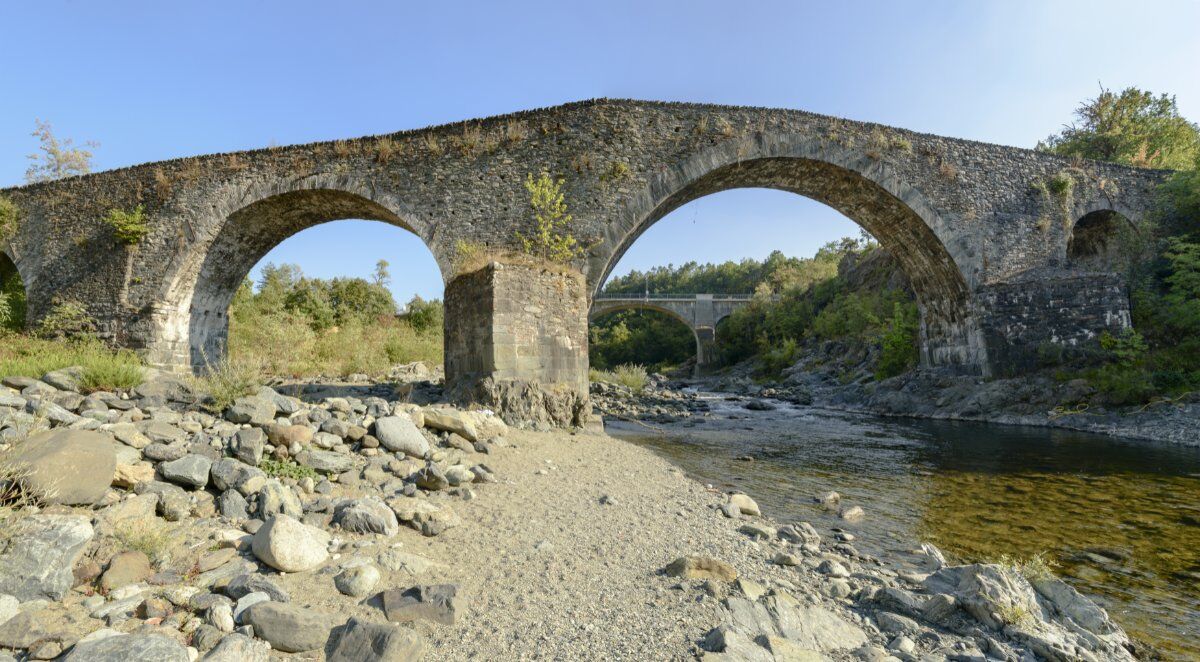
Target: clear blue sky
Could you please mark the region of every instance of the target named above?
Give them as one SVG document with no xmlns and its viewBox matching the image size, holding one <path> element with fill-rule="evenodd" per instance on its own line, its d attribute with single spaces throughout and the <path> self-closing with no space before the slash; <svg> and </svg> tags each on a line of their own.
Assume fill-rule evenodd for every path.
<svg viewBox="0 0 1200 662">
<path fill-rule="evenodd" d="M 94 164 L 102 169 L 173 157 L 388 132 L 600 96 L 712 102 L 796 108 L 947 135 L 1029 147 L 1067 121 L 1078 102 L 1097 93 L 1099 82 L 1116 89 L 1131 85 L 1177 94 L 1184 115 L 1200 119 L 1200 2 L 1026 1 L 820 2 L 682 1 L 412 3 L 333 1 L 93 2 L 6 2 L 0 9 L 0 156 L 0 186 L 21 182 L 35 117 L 50 121 L 60 136 L 99 141 Z M 825 241 L 858 231 L 848 220 L 816 203 L 777 192 L 745 191 L 720 194 L 683 207 L 647 232 L 624 258 L 616 273 L 657 264 L 761 256 L 773 249 L 806 256 Z M 388 225 L 341 221 L 303 232 L 280 246 L 267 259 L 298 263 L 310 276 L 367 275 L 379 257 L 390 260 L 397 297 L 440 296 L 441 281 L 431 257 L 419 241 Z"/>
</svg>

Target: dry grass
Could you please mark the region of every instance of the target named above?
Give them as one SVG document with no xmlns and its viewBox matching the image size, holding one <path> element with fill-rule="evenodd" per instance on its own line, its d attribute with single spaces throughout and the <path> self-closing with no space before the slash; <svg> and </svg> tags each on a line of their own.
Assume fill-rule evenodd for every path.
<svg viewBox="0 0 1200 662">
<path fill-rule="evenodd" d="M 123 549 L 142 552 L 155 566 L 170 559 L 170 553 L 174 540 L 172 529 L 164 524 L 157 518 L 152 517 L 147 519 L 135 519 L 121 520 L 114 525 L 112 537 Z"/>
<path fill-rule="evenodd" d="M 73 366 L 83 366 L 81 388 L 86 392 L 134 388 L 143 381 L 142 362 L 136 354 L 127 350 L 111 350 L 98 340 L 92 339 L 56 340 L 37 338 L 21 334 L 0 332 L 0 376 L 25 376 L 38 378 L 51 371 Z"/>
<path fill-rule="evenodd" d="M 644 366 L 631 364 L 622 364 L 611 370 L 605 371 L 594 369 L 590 370 L 590 378 L 592 382 L 605 382 L 623 385 L 636 393 L 643 391 L 648 381 L 648 375 Z"/>
<path fill-rule="evenodd" d="M 166 198 L 170 196 L 173 188 L 170 177 L 160 168 L 156 168 L 153 175 L 154 179 L 154 186 L 156 192 L 160 198 Z"/>
<path fill-rule="evenodd" d="M 248 167 L 246 163 L 242 161 L 238 155 L 234 154 L 228 154 L 225 159 L 226 163 L 225 164 L 226 169 L 232 172 L 237 172 L 243 170 Z"/>
<path fill-rule="evenodd" d="M 230 359 L 218 385 L 225 398 L 238 390 L 233 386 L 246 386 L 253 380 L 246 377 L 247 373 L 285 377 L 301 377 L 318 376 L 343 377 L 353 373 L 363 373 L 374 376 L 385 375 L 392 365 L 420 361 L 440 366 L 443 356 L 441 328 L 419 333 L 406 321 L 385 318 L 369 323 L 351 322 L 320 332 L 314 331 L 304 318 L 296 314 L 282 313 L 257 317 L 251 321 L 231 319 L 230 338 Z"/>
<path fill-rule="evenodd" d="M 504 128 L 503 143 L 508 146 L 512 146 L 524 141 L 528 134 L 528 127 L 524 122 L 516 121 L 509 121 Z"/>
<path fill-rule="evenodd" d="M 457 140 L 457 145 L 459 153 L 463 156 L 470 156 L 480 146 L 482 139 L 482 133 L 479 126 L 473 124 L 464 126 L 462 134 Z"/>
<path fill-rule="evenodd" d="M 954 180 L 958 178 L 959 172 L 955 166 L 949 162 L 943 161 L 939 167 L 939 174 L 944 178 L 950 180 Z"/>
<path fill-rule="evenodd" d="M 261 387 L 264 374 L 259 360 L 252 356 L 233 361 L 228 359 L 214 364 L 205 359 L 206 369 L 204 375 L 192 377 L 192 385 L 194 389 L 210 396 L 203 405 L 212 412 L 222 412 L 240 397 L 252 394 Z"/>
<path fill-rule="evenodd" d="M 426 149 L 432 156 L 441 156 L 444 152 L 444 148 L 441 144 L 437 136 L 433 134 L 425 134 L 423 137 L 423 142 Z"/>
<path fill-rule="evenodd" d="M 333 151 L 336 156 L 343 158 L 351 156 L 354 150 L 351 144 L 345 140 L 338 140 L 333 143 Z"/>
<path fill-rule="evenodd" d="M 376 140 L 376 161 L 381 164 L 386 165 L 396 153 L 398 151 L 395 141 L 389 137 L 384 137 Z"/>
</svg>

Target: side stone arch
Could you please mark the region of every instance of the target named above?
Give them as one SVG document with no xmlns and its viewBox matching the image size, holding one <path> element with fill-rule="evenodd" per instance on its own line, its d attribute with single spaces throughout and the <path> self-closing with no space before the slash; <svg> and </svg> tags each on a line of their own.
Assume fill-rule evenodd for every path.
<svg viewBox="0 0 1200 662">
<path fill-rule="evenodd" d="M 915 186 L 905 181 L 880 159 L 846 146 L 810 136 L 758 133 L 744 140 L 720 144 L 664 169 L 640 191 L 608 227 L 598 247 L 592 251 L 586 270 L 593 293 L 597 291 L 626 250 L 649 227 L 676 208 L 701 197 L 733 188 L 767 188 L 788 191 L 822 202 L 849 217 L 873 235 L 896 256 L 914 286 L 921 315 L 921 357 L 923 365 L 957 365 L 976 372 L 988 373 L 988 358 L 971 298 L 976 274 L 980 271 L 976 252 L 950 250 L 960 244 L 955 230 Z"/>
<path fill-rule="evenodd" d="M 649 310 L 661 313 L 679 321 L 686 326 L 693 333 L 696 349 L 696 361 L 694 373 L 698 376 L 702 366 L 706 365 L 712 360 L 712 350 L 715 328 L 697 327 L 694 319 L 690 319 L 679 309 L 671 306 L 669 302 L 661 302 L 628 300 L 616 301 L 609 304 L 602 300 L 598 300 L 593 303 L 588 315 L 589 324 L 602 316 L 625 310 Z"/>
<path fill-rule="evenodd" d="M 151 297 L 158 307 L 154 310 L 146 357 L 153 364 L 168 366 L 190 366 L 196 371 L 225 357 L 228 328 L 227 310 L 239 285 L 255 264 L 275 246 L 303 230 L 336 220 L 353 219 L 381 221 L 418 235 L 431 251 L 445 274 L 446 257 L 431 238 L 433 226 L 385 192 L 353 178 L 321 175 L 295 179 L 272 179 L 228 186 L 207 194 L 208 208 L 202 216 L 185 221 L 193 238 L 183 250 L 176 251 L 161 289 Z"/>
</svg>

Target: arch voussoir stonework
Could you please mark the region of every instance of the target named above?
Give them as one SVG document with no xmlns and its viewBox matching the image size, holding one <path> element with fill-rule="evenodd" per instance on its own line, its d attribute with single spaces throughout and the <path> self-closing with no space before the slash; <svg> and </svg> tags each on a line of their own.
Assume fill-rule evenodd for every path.
<svg viewBox="0 0 1200 662">
<path fill-rule="evenodd" d="M 1038 194 L 1053 177 L 1072 176 L 1078 207 L 1102 201 L 1134 221 L 1153 206 L 1155 189 L 1170 173 L 1098 163 L 1077 163 L 1034 151 L 949 138 L 792 110 L 602 99 L 386 135 L 171 160 L 0 191 L 21 210 L 22 222 L 11 243 L 27 285 L 30 316 L 37 321 L 60 300 L 78 303 L 95 319 L 101 336 L 114 344 L 140 350 L 155 364 L 185 370 L 195 364 L 195 347 L 209 347 L 234 274 L 286 232 L 349 215 L 391 223 L 420 235 L 441 267 L 447 284 L 446 361 L 448 392 L 496 407 L 513 419 L 574 423 L 587 416 L 586 320 L 591 298 L 622 253 L 654 222 L 688 200 L 729 188 L 761 186 L 786 190 L 826 203 L 855 220 L 891 249 L 915 286 L 922 315 L 923 364 L 995 374 L 1031 365 L 1042 343 L 1079 344 L 1129 323 L 1121 274 L 1082 270 L 1066 259 L 1072 223 L 1051 222 L 1068 203 Z M 508 259 L 533 224 L 524 179 L 543 170 L 561 180 L 587 258 L 565 267 L 544 268 Z M 150 234 L 137 246 L 121 245 L 101 220 L 110 209 L 132 210 L 142 206 Z"/>
</svg>

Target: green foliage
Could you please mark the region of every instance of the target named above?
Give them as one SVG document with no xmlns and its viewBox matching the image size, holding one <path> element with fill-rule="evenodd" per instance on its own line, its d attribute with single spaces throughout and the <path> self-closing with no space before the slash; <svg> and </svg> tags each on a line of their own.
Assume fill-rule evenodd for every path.
<svg viewBox="0 0 1200 662">
<path fill-rule="evenodd" d="M 391 264 L 386 260 L 380 259 L 376 264 L 372 279 L 373 284 L 379 287 L 385 287 L 391 282 L 391 277 L 388 268 Z"/>
<path fill-rule="evenodd" d="M 1195 125 L 1179 115 L 1175 98 L 1164 94 L 1156 97 L 1150 92 L 1130 87 L 1117 94 L 1103 88 L 1098 96 L 1083 103 L 1075 112 L 1077 122 L 1066 126 L 1060 133 L 1051 136 L 1038 145 L 1039 149 L 1065 156 L 1075 156 L 1136 166 L 1178 169 L 1191 167 L 1200 151 L 1200 132 Z"/>
<path fill-rule="evenodd" d="M 693 332 L 681 321 L 658 311 L 644 310 L 622 310 L 596 319 L 589 327 L 589 356 L 591 365 L 603 370 L 614 368 L 622 364 L 632 364 L 643 365 L 654 371 L 661 371 L 695 358 L 696 342 Z"/>
<path fill-rule="evenodd" d="M 916 366 L 919 358 L 918 327 L 918 312 L 915 304 L 907 304 L 896 301 L 893 305 L 893 313 L 880 339 L 881 353 L 876 369 L 876 379 L 885 379 L 907 372 Z"/>
<path fill-rule="evenodd" d="M 215 364 L 209 363 L 205 357 L 206 364 L 204 374 L 193 379 L 193 388 L 209 396 L 204 403 L 205 408 L 215 413 L 223 412 L 227 408 L 238 398 L 252 394 L 261 387 L 263 374 L 260 366 L 255 363 L 253 358 L 240 357 L 236 360 L 230 358 Z"/>
<path fill-rule="evenodd" d="M 648 374 L 645 367 L 633 364 L 622 364 L 608 371 L 593 368 L 590 372 L 590 378 L 592 382 L 605 382 L 623 385 L 636 393 L 642 392 L 648 381 Z"/>
<path fill-rule="evenodd" d="M 1131 367 L 1145 354 L 1147 347 L 1143 337 L 1138 331 L 1131 329 L 1126 329 L 1118 336 L 1114 336 L 1106 331 L 1102 333 L 1099 340 L 1101 348 L 1110 353 L 1115 363 L 1125 367 Z"/>
<path fill-rule="evenodd" d="M 25 178 L 28 183 L 35 183 L 55 180 L 89 173 L 91 169 L 91 161 L 93 153 L 88 149 L 74 147 L 72 139 L 59 140 L 53 135 L 51 124 L 35 119 L 36 129 L 31 135 L 38 138 L 40 153 L 27 156 L 31 162 L 26 172 Z M 93 142 L 87 142 L 84 147 L 93 148 L 98 145 Z"/>
<path fill-rule="evenodd" d="M 417 333 L 425 333 L 440 332 L 444 325 L 444 306 L 440 300 L 427 301 L 415 294 L 405 307 L 405 312 L 401 317 L 409 323 Z"/>
<path fill-rule="evenodd" d="M 629 164 L 623 161 L 613 161 L 600 175 L 600 181 L 607 184 L 617 183 L 628 179 L 633 175 Z"/>
<path fill-rule="evenodd" d="M 238 289 L 230 306 L 229 352 L 233 365 L 246 364 L 262 374 L 295 377 L 323 375 L 342 376 L 354 373 L 384 375 L 393 364 L 417 361 L 440 364 L 442 360 L 442 302 L 414 300 L 402 320 L 395 317 L 395 302 L 388 288 L 362 279 L 340 278 L 330 280 L 306 278 L 297 266 L 266 264 L 257 292 L 248 280 Z"/>
<path fill-rule="evenodd" d="M 26 294 L 19 275 L 15 273 L 6 274 L 0 269 L 0 331 L 18 331 L 24 329 L 27 309 L 26 302 Z M 0 261 L 4 257 L 0 255 Z"/>
<path fill-rule="evenodd" d="M 149 233 L 150 229 L 145 218 L 143 205 L 139 205 L 129 212 L 117 209 L 111 209 L 103 220 L 108 225 L 112 228 L 117 239 L 123 243 L 130 246 L 139 244 Z"/>
<path fill-rule="evenodd" d="M 777 377 L 786 369 L 790 367 L 798 360 L 800 353 L 800 346 L 794 338 L 785 338 L 779 345 L 763 352 L 759 358 L 759 365 L 762 375 Z"/>
<path fill-rule="evenodd" d="M 0 194 L 0 243 L 15 235 L 22 216 L 20 208 L 8 198 Z"/>
<path fill-rule="evenodd" d="M 0 331 L 0 376 L 24 376 L 39 378 L 48 372 L 72 366 L 83 367 L 82 388 L 88 392 L 100 390 L 127 389 L 137 386 L 143 379 L 142 362 L 136 354 L 127 350 L 111 350 L 95 338 L 81 338 L 66 340 L 52 340 Z"/>
<path fill-rule="evenodd" d="M 40 320 L 36 329 L 36 335 L 42 338 L 53 339 L 64 339 L 88 337 L 96 332 L 96 324 L 82 304 L 70 300 L 56 299 L 49 313 Z"/>
<path fill-rule="evenodd" d="M 279 460 L 272 458 L 265 458 L 259 463 L 259 468 L 263 470 L 266 475 L 275 478 L 289 478 L 297 480 L 307 477 L 315 479 L 319 479 L 319 474 L 312 468 L 308 466 L 298 464 L 290 460 Z"/>
<path fill-rule="evenodd" d="M 553 180 L 544 170 L 537 179 L 529 173 L 524 185 L 530 196 L 530 205 L 535 219 L 535 230 L 529 237 L 517 231 L 516 236 L 521 242 L 524 252 L 551 263 L 565 264 L 581 257 L 584 252 L 577 239 L 567 231 L 574 219 L 569 212 L 562 189 L 564 179 Z"/>
</svg>

